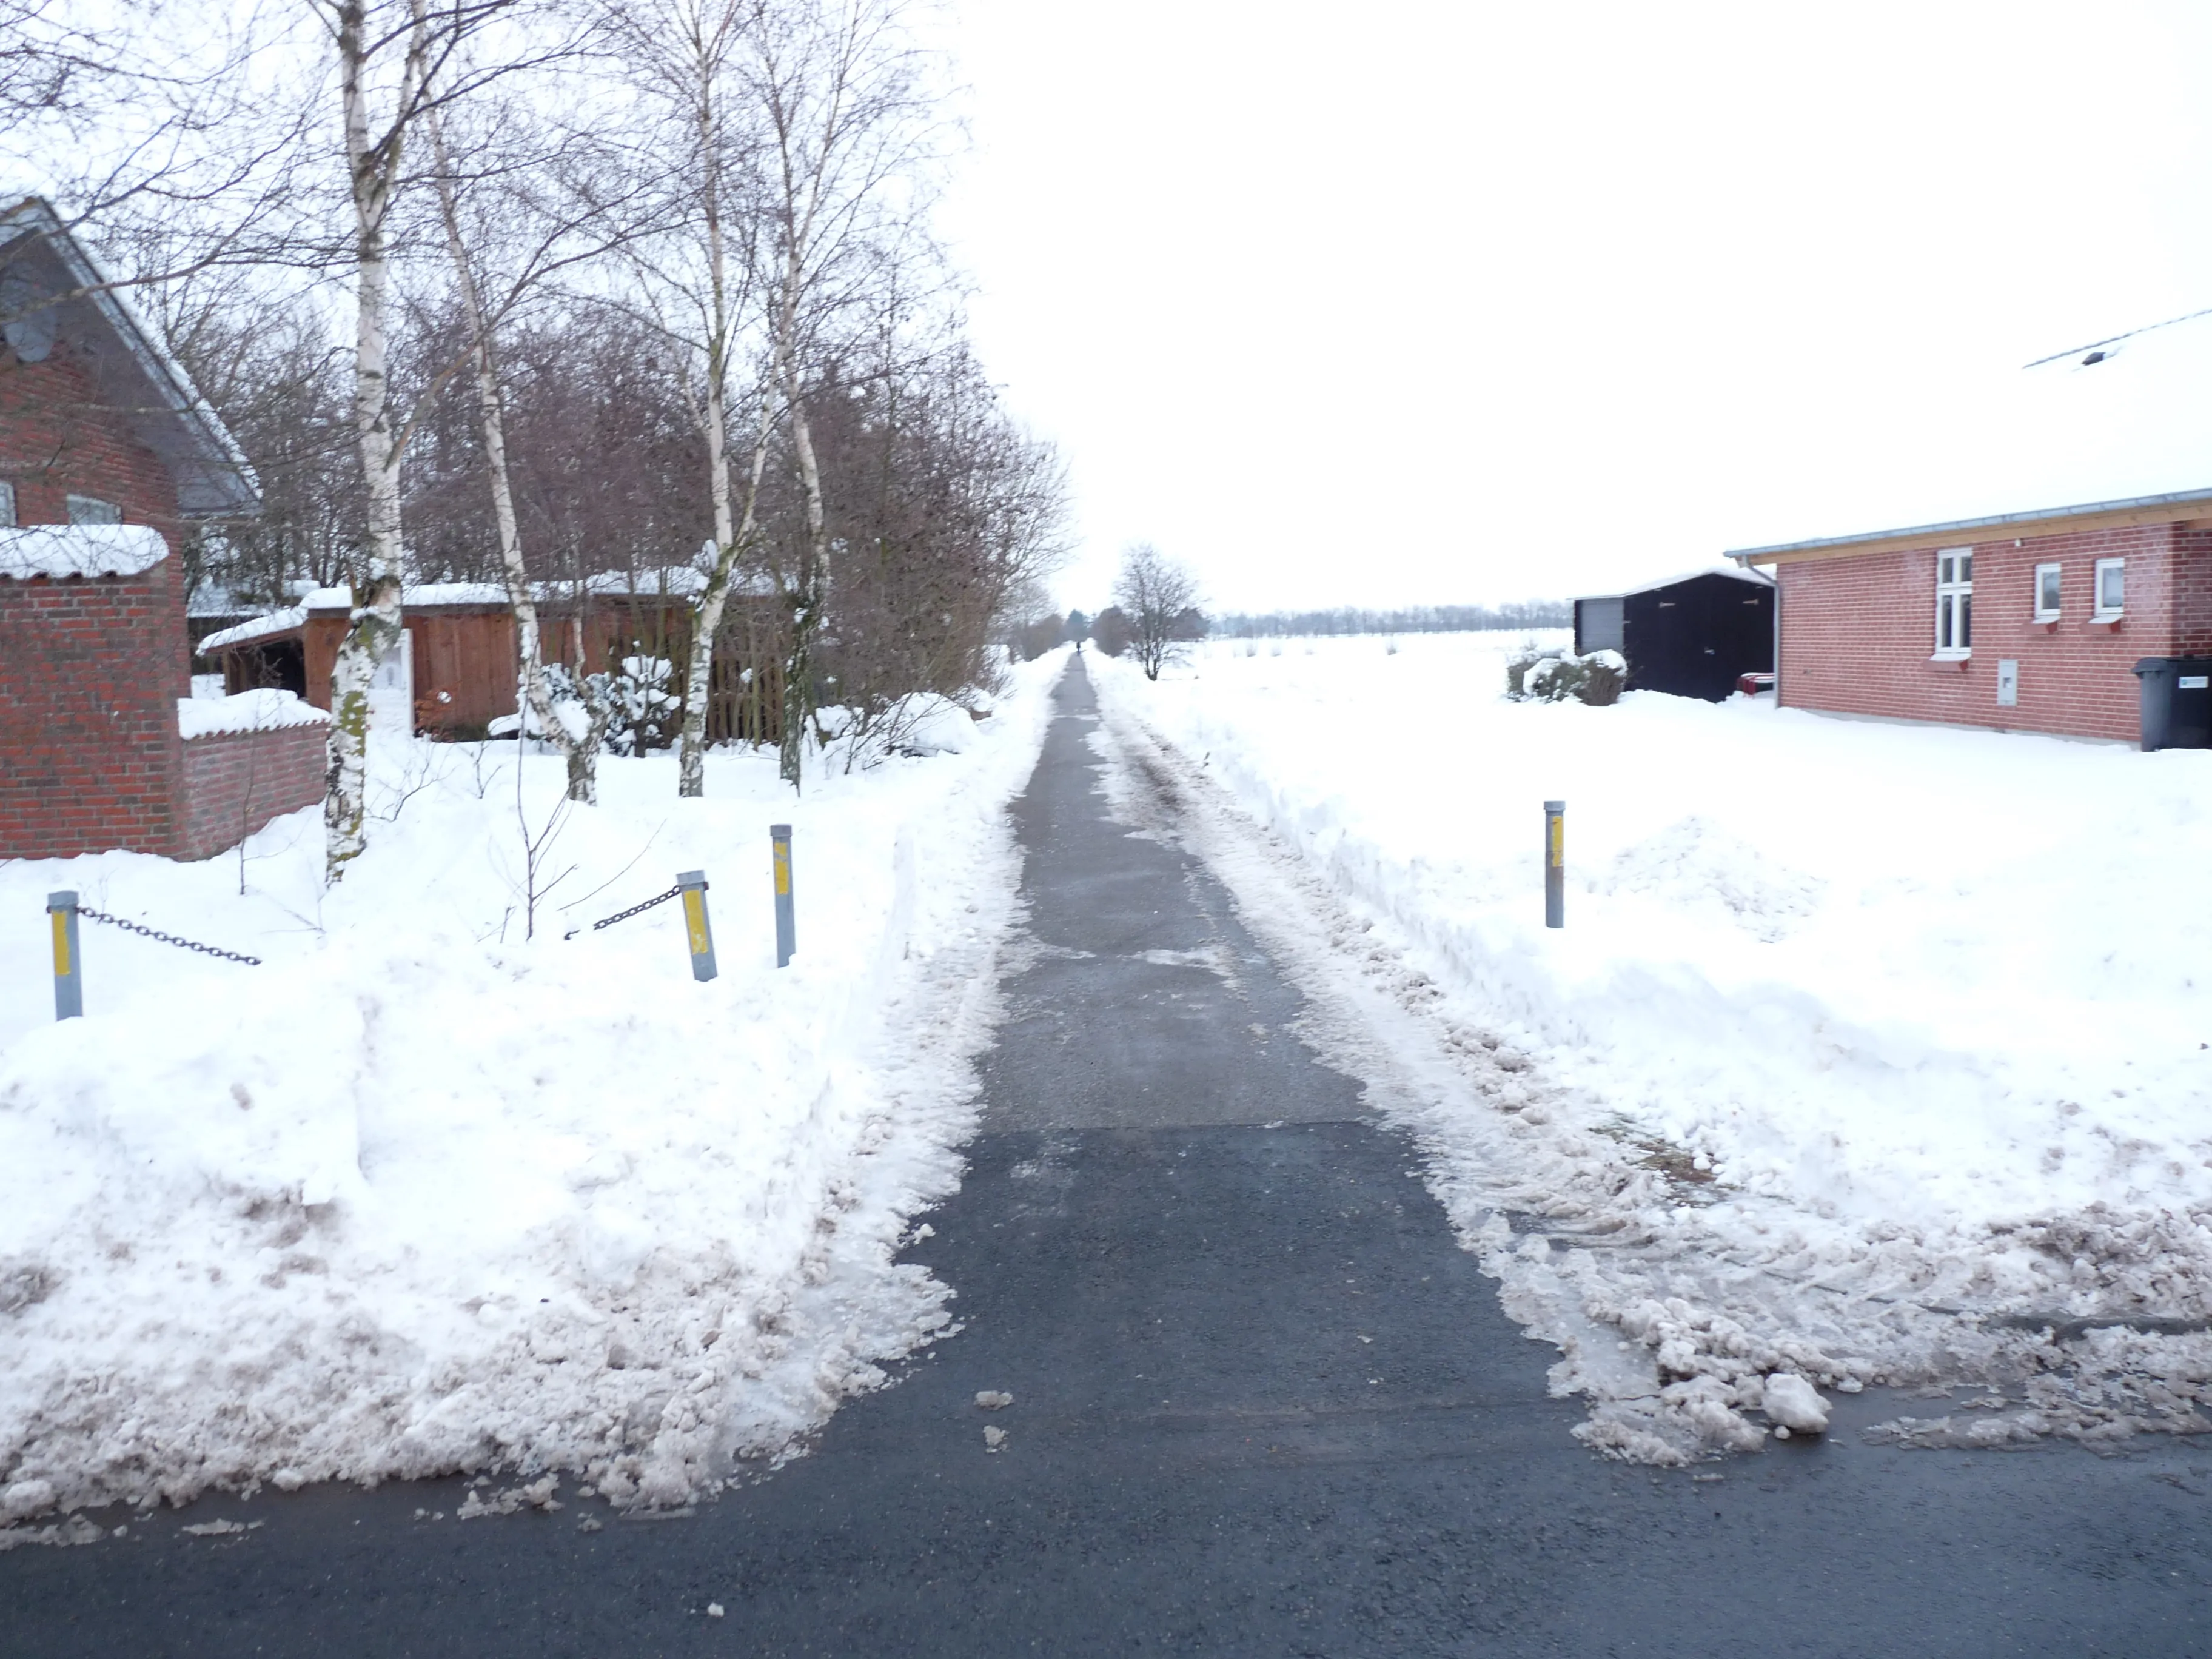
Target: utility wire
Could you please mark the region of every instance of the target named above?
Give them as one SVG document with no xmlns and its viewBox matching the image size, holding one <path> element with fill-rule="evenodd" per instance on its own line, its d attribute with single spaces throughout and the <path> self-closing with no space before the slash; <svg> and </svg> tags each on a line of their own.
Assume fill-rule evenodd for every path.
<svg viewBox="0 0 2212 1659">
<path fill-rule="evenodd" d="M 2023 368 L 2031 368 L 2073 356 L 2079 353 L 2098 353 L 2084 360 L 2090 362 L 2104 361 L 2100 348 L 2160 329 L 2200 318 L 2212 315 L 2212 308 L 2208 308 L 2058 352 L 2023 365 Z"/>
</svg>

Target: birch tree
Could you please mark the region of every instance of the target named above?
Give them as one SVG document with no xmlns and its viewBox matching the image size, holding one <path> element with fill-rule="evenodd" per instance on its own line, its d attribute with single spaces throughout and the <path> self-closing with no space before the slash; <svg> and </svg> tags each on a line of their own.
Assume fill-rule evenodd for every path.
<svg viewBox="0 0 2212 1659">
<path fill-rule="evenodd" d="M 798 563 L 787 594 L 791 614 L 780 763 L 781 778 L 800 787 L 805 734 L 816 708 L 814 652 L 834 574 L 823 482 L 806 398 L 808 360 L 854 312 L 890 288 L 921 248 L 916 228 L 935 139 L 934 116 L 922 82 L 927 63 L 907 35 L 898 0 L 755 0 L 749 11 L 748 87 L 763 123 L 763 204 L 775 309 L 771 348 L 776 392 L 787 414 L 804 521 Z"/>
<path fill-rule="evenodd" d="M 393 306 L 395 216 L 415 131 L 438 106 L 480 87 L 500 70 L 443 76 L 464 43 L 519 5 L 519 0 L 457 0 L 434 8 L 425 0 L 315 0 L 336 52 L 352 235 L 349 270 L 354 289 L 353 419 L 363 477 L 362 545 L 356 563 L 349 622 L 333 664 L 325 810 L 326 879 L 336 882 L 363 849 L 369 686 L 377 668 L 401 638 L 405 560 L 401 522 L 402 467 L 410 422 L 397 407 L 391 384 L 390 331 Z"/>
<path fill-rule="evenodd" d="M 737 572 L 763 565 L 762 489 L 781 433 L 793 465 L 804 524 L 795 571 L 774 573 L 791 614 L 781 769 L 787 781 L 799 784 L 805 733 L 814 708 L 811 655 L 823 611 L 831 554 L 821 471 L 805 404 L 810 364 L 842 318 L 860 306 L 908 245 L 916 184 L 927 161 L 930 112 L 895 0 L 663 0 L 659 6 L 619 8 L 608 17 L 641 88 L 665 112 L 662 131 L 683 156 L 665 185 L 682 204 L 683 231 L 636 261 L 656 325 L 686 346 L 696 415 L 705 444 L 713 533 L 690 621 L 692 638 L 679 765 L 679 794 L 701 795 L 714 645 Z"/>
<path fill-rule="evenodd" d="M 495 237 L 484 230 L 472 239 L 463 223 L 462 185 L 442 112 L 434 103 L 426 117 L 434 162 L 432 173 L 448 259 L 467 338 L 466 353 L 476 403 L 501 568 L 518 632 L 518 705 L 564 756 L 568 776 L 567 799 L 595 805 L 597 757 L 613 710 L 573 698 L 555 699 L 545 670 L 537 603 L 524 550 L 508 460 L 504 403 L 495 343 L 501 319 L 524 295 L 563 267 L 596 256 L 598 246 L 570 247 L 580 221 L 545 212 L 541 202 L 523 202 L 511 188 L 500 197 L 512 221 L 532 225 L 501 295 L 489 301 L 477 268 L 478 252 Z M 491 170 L 504 179 L 528 179 L 547 159 L 542 155 L 516 154 L 511 152 Z M 521 113 L 511 107 L 501 113 L 502 124 L 520 122 Z"/>
<path fill-rule="evenodd" d="M 635 300 L 656 331 L 678 348 L 687 404 L 702 439 L 712 527 L 698 591 L 692 599 L 678 772 L 679 797 L 701 797 L 713 651 L 739 564 L 756 550 L 761 489 L 775 428 L 776 410 L 763 348 L 753 183 L 757 136 L 742 78 L 754 0 L 659 0 L 659 3 L 611 6 L 604 21 L 638 89 L 660 118 L 646 127 L 647 149 L 634 153 L 634 165 L 653 173 L 667 223 L 664 233 L 629 249 Z M 744 434 L 737 455 L 731 452 L 733 423 Z"/>
</svg>

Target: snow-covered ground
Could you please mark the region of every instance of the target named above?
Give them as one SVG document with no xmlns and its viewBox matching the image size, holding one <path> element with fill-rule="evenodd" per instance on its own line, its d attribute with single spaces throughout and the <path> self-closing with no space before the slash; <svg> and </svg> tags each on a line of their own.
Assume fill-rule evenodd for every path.
<svg viewBox="0 0 2212 1659">
<path fill-rule="evenodd" d="M 1212 642 L 1154 686 L 1125 662 L 1097 665 L 1115 737 L 1217 784 L 1184 824 L 1316 994 L 1316 1038 L 1431 1146 L 1436 1186 L 1520 1316 L 1566 1352 L 1554 1379 L 1591 1395 L 1593 1441 L 1647 1459 L 1758 1443 L 1771 1375 L 1801 1375 L 1825 1388 L 1973 1380 L 1997 1385 L 1981 1409 L 1893 1430 L 1922 1443 L 2211 1427 L 2195 1408 L 2212 1395 L 2212 755 L 1825 718 L 1742 699 L 1723 706 L 1632 693 L 1615 708 L 1508 703 L 1500 695 L 1509 636 Z M 1542 927 L 1542 805 L 1566 800 L 1567 927 Z"/>
<path fill-rule="evenodd" d="M 765 754 L 710 757 L 704 801 L 678 801 L 672 756 L 602 761 L 602 805 L 559 813 L 562 763 L 507 745 L 376 744 L 369 850 L 335 890 L 322 889 L 319 814 L 283 818 L 237 853 L 194 865 L 128 854 L 1 864 L 0 1217 L 0 1522 L 114 1499 L 179 1501 L 204 1489 L 476 1470 L 568 1471 L 618 1504 L 679 1504 L 724 1476 L 732 1455 L 776 1456 L 947 1320 L 945 1287 L 890 1260 L 912 1210 L 950 1190 L 972 1115 L 970 1060 L 994 1019 L 994 956 L 1013 907 L 1018 861 L 1001 808 L 1032 770 L 1061 653 L 1019 670 L 988 720 L 933 724 L 946 752 L 815 779 L 795 800 Z M 88 919 L 82 925 L 86 1018 L 52 1021 L 45 896 L 64 887 L 110 914 L 264 959 L 252 967 L 188 952 Z M 568 939 L 565 932 L 659 893 L 690 868 L 706 870 L 720 977 L 695 982 L 677 904 Z M 769 824 L 793 823 L 799 951 L 788 970 L 774 968 Z"/>
</svg>

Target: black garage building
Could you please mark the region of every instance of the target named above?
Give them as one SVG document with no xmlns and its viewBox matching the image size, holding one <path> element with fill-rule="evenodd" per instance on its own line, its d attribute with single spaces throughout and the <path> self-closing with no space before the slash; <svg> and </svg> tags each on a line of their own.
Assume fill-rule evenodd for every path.
<svg viewBox="0 0 2212 1659">
<path fill-rule="evenodd" d="M 1575 650 L 1579 655 L 1607 648 L 1620 653 L 1627 663 L 1626 687 L 1722 702 L 1735 690 L 1740 675 L 1773 672 L 1776 590 L 1772 579 L 1755 571 L 1730 568 L 1678 577 L 1620 594 L 1577 599 L 1574 606 Z"/>
</svg>

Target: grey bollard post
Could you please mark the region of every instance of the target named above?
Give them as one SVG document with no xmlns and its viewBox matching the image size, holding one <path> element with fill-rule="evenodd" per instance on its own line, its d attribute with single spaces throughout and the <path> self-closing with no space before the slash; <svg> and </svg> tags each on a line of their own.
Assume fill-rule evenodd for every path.
<svg viewBox="0 0 2212 1659">
<path fill-rule="evenodd" d="M 706 897 L 708 883 L 703 871 L 680 872 L 678 879 L 695 981 L 704 981 L 715 978 L 717 970 Z"/>
<path fill-rule="evenodd" d="M 82 988 L 76 891 L 68 890 L 50 893 L 47 902 L 52 930 L 56 1016 L 58 1021 L 82 1016 Z"/>
<path fill-rule="evenodd" d="M 792 826 L 788 824 L 771 825 L 774 874 L 777 968 L 787 967 L 795 951 L 795 924 L 791 853 Z"/>
<path fill-rule="evenodd" d="M 1564 801 L 1547 801 L 1543 804 L 1546 819 L 1545 859 L 1545 891 L 1546 926 L 1550 928 L 1564 927 Z"/>
</svg>

